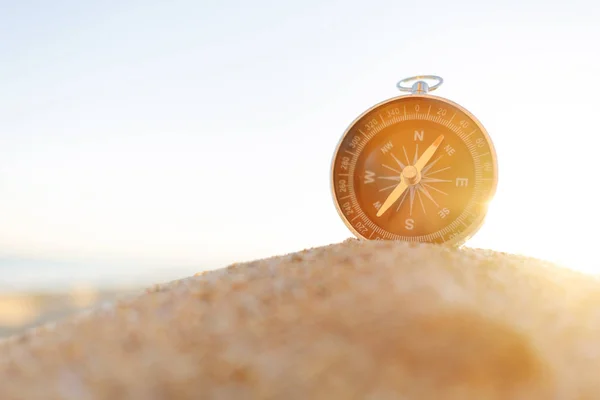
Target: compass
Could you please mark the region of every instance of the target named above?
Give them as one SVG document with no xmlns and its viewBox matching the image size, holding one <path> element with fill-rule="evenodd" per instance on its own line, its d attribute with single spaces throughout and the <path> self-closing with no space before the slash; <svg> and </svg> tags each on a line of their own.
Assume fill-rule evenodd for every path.
<svg viewBox="0 0 600 400">
<path fill-rule="evenodd" d="M 440 76 L 424 75 L 407 78 L 398 82 L 397 89 L 410 93 L 380 102 L 364 112 L 353 121 L 341 137 L 334 154 L 331 170 L 331 185 L 335 204 L 339 215 L 351 232 L 359 238 L 371 240 L 395 240 L 436 243 L 460 246 L 476 233 L 483 223 L 490 202 L 495 194 L 498 178 L 496 153 L 492 142 L 485 128 L 475 116 L 458 104 L 442 97 L 431 95 L 444 81 Z"/>
</svg>

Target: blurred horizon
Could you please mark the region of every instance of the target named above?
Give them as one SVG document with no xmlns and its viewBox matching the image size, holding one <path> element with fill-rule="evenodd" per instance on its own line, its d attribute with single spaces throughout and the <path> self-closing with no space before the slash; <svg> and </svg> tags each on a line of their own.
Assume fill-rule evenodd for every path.
<svg viewBox="0 0 600 400">
<path fill-rule="evenodd" d="M 39 257 L 4 257 L 0 256 L 0 293 L 56 293 L 69 292 L 74 289 L 89 289 L 102 290 L 142 288 L 190 276 L 210 268 L 191 265 L 175 265 L 153 264 L 133 261 L 109 262 L 98 260 L 81 260 L 64 258 L 58 259 Z"/>
</svg>

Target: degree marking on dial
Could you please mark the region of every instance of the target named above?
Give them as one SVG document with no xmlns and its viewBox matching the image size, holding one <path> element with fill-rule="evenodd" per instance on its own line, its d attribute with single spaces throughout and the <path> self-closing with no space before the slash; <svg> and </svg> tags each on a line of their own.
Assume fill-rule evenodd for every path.
<svg viewBox="0 0 600 400">
<path fill-rule="evenodd" d="M 347 195 L 345 196 L 340 198 L 340 200 L 344 200 L 351 197 L 353 195 Z"/>
<path fill-rule="evenodd" d="M 350 156 L 355 156 L 355 153 L 352 152 L 348 150 L 345 150 L 346 153 L 352 155 Z"/>
<path fill-rule="evenodd" d="M 448 123 L 449 124 L 453 119 L 456 115 L 456 111 L 451 118 L 447 121 Z"/>
<path fill-rule="evenodd" d="M 468 135 L 465 135 L 462 131 L 461 127 L 452 124 L 449 120 L 445 120 L 438 116 L 431 116 L 428 114 L 424 115 L 420 113 L 414 114 L 407 114 L 406 109 L 406 105 L 404 105 L 404 116 L 395 116 L 393 119 L 394 123 L 408 120 L 413 119 L 419 119 L 414 116 L 418 116 L 423 118 L 419 118 L 428 120 L 444 125 L 454 132 L 457 136 L 463 140 L 468 147 L 471 144 L 469 140 L 467 140 L 468 136 L 477 131 L 476 129 Z M 373 137 L 383 129 L 391 124 L 388 119 L 388 124 L 377 125 L 375 128 L 373 128 L 369 134 L 365 134 L 361 129 L 357 128 L 359 132 L 363 134 L 367 139 L 367 141 Z M 358 147 L 362 150 L 365 144 L 361 143 Z"/>
<path fill-rule="evenodd" d="M 467 139 L 468 138 L 478 130 L 476 129 L 474 130 L 470 133 L 465 136 L 464 135 L 464 139 Z"/>
<path fill-rule="evenodd" d="M 394 238 L 394 235 L 391 234 L 386 231 L 385 231 L 376 225 L 371 221 L 370 221 L 366 215 L 363 211 L 359 209 L 358 211 L 359 215 L 362 219 L 366 226 L 370 228 L 375 232 L 385 237 Z"/>
<path fill-rule="evenodd" d="M 489 154 L 489 152 L 487 152 L 485 153 L 472 156 L 475 158 L 478 158 Z"/>
<path fill-rule="evenodd" d="M 429 116 L 431 109 L 431 105 L 432 107 L 431 103 L 430 105 L 427 112 L 426 116 L 429 117 Z"/>
<path fill-rule="evenodd" d="M 342 176 L 349 176 L 349 173 L 340 173 L 337 175 Z"/>
</svg>

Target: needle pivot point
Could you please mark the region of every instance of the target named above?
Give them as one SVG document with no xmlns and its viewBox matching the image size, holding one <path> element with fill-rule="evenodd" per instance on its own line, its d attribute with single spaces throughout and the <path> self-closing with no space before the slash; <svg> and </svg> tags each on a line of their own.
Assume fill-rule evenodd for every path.
<svg viewBox="0 0 600 400">
<path fill-rule="evenodd" d="M 402 171 L 402 177 L 406 180 L 407 184 L 412 185 L 414 185 L 418 183 L 420 179 L 420 175 L 419 172 L 416 167 L 410 165 L 405 167 Z"/>
</svg>

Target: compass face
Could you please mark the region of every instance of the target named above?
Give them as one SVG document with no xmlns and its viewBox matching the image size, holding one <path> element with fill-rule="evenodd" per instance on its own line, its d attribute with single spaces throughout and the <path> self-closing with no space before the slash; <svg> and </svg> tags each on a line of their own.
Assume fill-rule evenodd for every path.
<svg viewBox="0 0 600 400">
<path fill-rule="evenodd" d="M 495 150 L 483 126 L 467 110 L 448 100 L 433 95 L 408 95 L 394 98 L 379 104 L 367 111 L 352 123 L 342 138 L 334 156 L 332 168 L 332 188 L 338 212 L 350 230 L 357 236 L 365 239 L 398 240 L 437 243 L 462 244 L 480 228 L 486 213 L 488 204 L 495 192 L 497 179 L 497 166 Z"/>
</svg>

